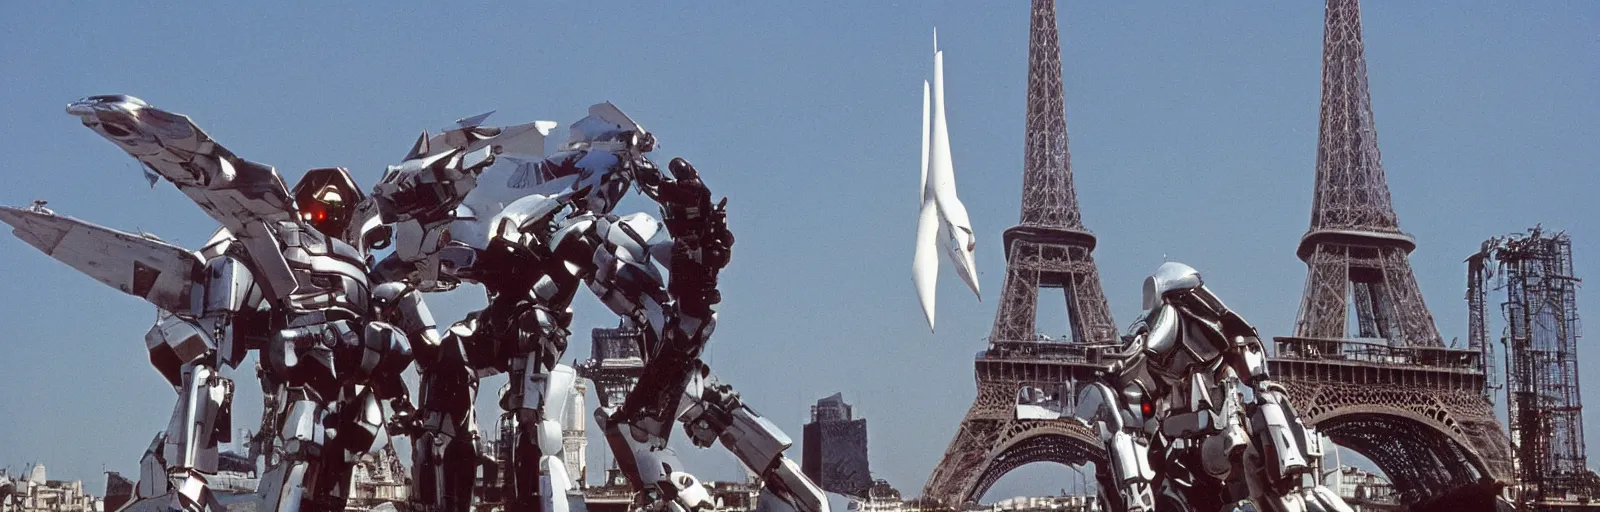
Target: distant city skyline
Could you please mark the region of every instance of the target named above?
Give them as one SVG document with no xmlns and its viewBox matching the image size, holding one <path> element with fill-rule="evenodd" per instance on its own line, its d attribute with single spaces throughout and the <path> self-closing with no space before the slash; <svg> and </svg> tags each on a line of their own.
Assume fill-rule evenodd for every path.
<svg viewBox="0 0 1600 512">
<path fill-rule="evenodd" d="M 993 322 L 994 300 L 974 301 L 959 279 L 939 283 L 938 330 L 930 335 L 911 282 L 922 80 L 929 76 L 934 26 L 943 49 L 954 172 L 977 237 L 980 288 L 998 292 L 1004 265 L 999 233 L 1016 222 L 1019 209 L 1028 11 L 1026 4 L 748 4 L 724 1 L 694 9 L 637 2 L 497 6 L 427 5 L 277 7 L 197 4 L 146 9 L 114 4 L 13 7 L 0 22 L 0 152 L 8 156 L 0 205 L 46 200 L 56 212 L 197 248 L 216 225 L 168 183 L 148 187 L 133 160 L 62 112 L 65 103 L 88 95 L 126 93 L 187 116 L 243 158 L 274 165 L 290 183 L 311 167 L 344 166 L 367 188 L 427 129 L 436 131 L 460 117 L 497 109 L 489 125 L 550 119 L 568 126 L 592 103 L 611 100 L 660 138 L 659 161 L 682 155 L 695 162 L 714 194 L 729 196 L 730 224 L 739 241 L 721 283 L 726 303 L 706 360 L 749 403 L 796 439 L 788 455 L 799 460 L 799 436 L 814 400 L 841 391 L 870 423 L 871 468 L 909 498 L 917 496 L 974 396 L 972 360 Z M 1095 253 L 1114 317 L 1125 326 L 1137 315 L 1140 281 L 1166 258 L 1194 265 L 1223 299 L 1269 337 L 1290 334 L 1307 270 L 1293 252 L 1308 224 L 1317 132 L 1322 14 L 1321 3 L 1155 6 L 1062 2 L 1058 5 L 1072 165 L 1085 225 L 1100 239 Z M 1443 338 L 1465 347 L 1464 259 L 1489 237 L 1540 225 L 1572 234 L 1578 277 L 1600 278 L 1600 208 L 1593 200 L 1600 160 L 1600 5 L 1579 1 L 1506 6 L 1481 0 L 1448 6 L 1367 1 L 1362 16 L 1378 139 L 1401 228 L 1419 241 L 1410 261 Z M 10 330 L 0 349 L 0 468 L 41 461 L 62 478 L 102 483 L 101 467 L 128 475 L 170 414 L 175 394 L 149 365 L 141 338 L 154 319 L 153 308 L 79 274 L 11 236 L 0 236 L 0 319 Z M 1002 479 L 983 501 L 1069 490 L 1081 476 L 1060 466 L 1030 465 Z M 723 448 L 695 449 L 675 429 L 673 442 L 694 474 L 708 480 L 744 478 Z M 589 328 L 616 326 L 614 314 L 584 297 L 576 305 L 568 361 L 587 358 Z M 255 428 L 261 394 L 247 365 L 235 371 L 234 428 Z M 477 287 L 428 298 L 437 319 L 445 326 L 483 304 Z M 486 432 L 496 416 L 497 376 L 482 383 L 479 410 Z M 591 431 L 591 475 L 603 474 L 605 442 Z M 1065 314 L 1057 310 L 1040 316 L 1045 334 L 1065 333 Z M 1591 456 L 1599 453 L 1600 419 L 1587 425 Z M 655 211 L 644 198 L 630 197 L 620 211 Z M 1600 297 L 1579 291 L 1580 314 L 1593 311 Z M 1600 379 L 1585 379 L 1583 389 L 1595 408 Z M 1061 297 L 1043 297 L 1041 309 L 1062 308 Z M 1579 358 L 1600 357 L 1581 341 Z"/>
</svg>

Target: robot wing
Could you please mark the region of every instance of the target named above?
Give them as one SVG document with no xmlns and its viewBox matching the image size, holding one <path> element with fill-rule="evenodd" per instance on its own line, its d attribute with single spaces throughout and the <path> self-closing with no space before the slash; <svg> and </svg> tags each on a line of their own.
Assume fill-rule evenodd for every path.
<svg viewBox="0 0 1600 512">
<path fill-rule="evenodd" d="M 574 147 L 584 144 L 602 143 L 610 140 L 622 132 L 646 132 L 642 127 L 613 104 L 608 101 L 591 106 L 586 117 L 571 125 L 567 147 Z"/>
<path fill-rule="evenodd" d="M 89 97 L 67 105 L 67 113 L 79 117 L 84 125 L 115 144 L 137 160 L 146 168 L 172 183 L 235 236 L 246 249 L 258 274 L 258 280 L 270 297 L 285 297 L 294 292 L 298 285 L 269 228 L 277 222 L 296 221 L 294 203 L 282 179 L 272 167 L 242 159 L 214 141 L 186 116 L 156 108 L 137 98 L 123 95 Z"/>
<path fill-rule="evenodd" d="M 59 216 L 41 207 L 29 208 L 0 207 L 0 220 L 12 226 L 14 235 L 50 256 L 99 281 L 125 293 L 143 298 L 165 311 L 189 311 L 192 285 L 203 272 L 204 263 L 198 254 L 147 235 L 126 233 L 65 216 Z"/>
</svg>

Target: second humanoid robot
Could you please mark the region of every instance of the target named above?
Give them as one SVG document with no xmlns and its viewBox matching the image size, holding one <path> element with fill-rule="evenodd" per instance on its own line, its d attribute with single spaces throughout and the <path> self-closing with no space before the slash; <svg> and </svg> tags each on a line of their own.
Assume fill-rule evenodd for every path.
<svg viewBox="0 0 1600 512">
<path fill-rule="evenodd" d="M 1097 468 L 1103 499 L 1112 511 L 1180 511 L 1259 510 L 1265 512 L 1347 512 L 1351 510 L 1339 497 L 1320 485 L 1305 483 L 1321 454 L 1321 438 L 1301 421 L 1291 405 L 1286 390 L 1269 375 L 1265 353 L 1255 329 L 1227 307 L 1204 284 L 1198 271 L 1186 265 L 1169 261 L 1145 281 L 1143 293 L 1145 311 L 1102 380 L 1081 389 L 1076 416 L 1097 432 L 1107 449 L 1108 463 Z M 1252 397 L 1246 401 L 1240 388 L 1248 388 Z"/>
<path fill-rule="evenodd" d="M 727 262 L 732 241 L 721 205 L 713 205 L 694 168 L 682 158 L 671 161 L 668 177 L 644 155 L 654 149 L 655 137 L 608 103 L 591 106 L 590 115 L 572 126 L 570 139 L 558 152 L 529 163 L 515 177 L 528 188 L 499 212 L 476 211 L 464 221 L 453 214 L 466 198 L 460 180 L 442 180 L 425 170 L 431 142 L 426 133 L 404 163 L 374 191 L 385 211 L 416 212 L 384 217 L 397 225 L 397 253 L 379 266 L 383 273 L 415 283 L 480 282 L 488 293 L 488 306 L 452 326 L 438 347 L 418 351 L 423 378 L 416 466 L 419 505 L 453 512 L 466 509 L 472 482 L 460 472 L 476 462 L 475 446 L 469 440 L 477 377 L 500 372 L 510 373 L 511 383 L 499 402 L 516 419 L 516 437 L 509 472 L 509 510 L 564 511 L 570 480 L 559 462 L 560 424 L 572 370 L 558 363 L 566 348 L 572 301 L 584 286 L 612 311 L 644 331 L 645 374 L 623 404 L 595 412 L 621 467 L 639 493 L 638 507 L 661 510 L 705 510 L 715 507 L 703 485 L 686 471 L 666 444 L 674 421 L 681 421 L 694 444 L 703 448 L 718 440 L 764 480 L 772 504 L 809 512 L 828 510 L 825 496 L 783 453 L 792 441 L 712 376 L 698 357 L 716 324 L 717 273 Z M 620 216 L 611 213 L 633 184 L 662 206 L 664 223 L 642 213 Z M 504 132 L 463 130 L 450 150 L 471 149 Z M 443 236 L 447 233 L 482 233 L 482 237 Z M 671 280 L 664 279 L 656 264 L 666 267 Z"/>
</svg>

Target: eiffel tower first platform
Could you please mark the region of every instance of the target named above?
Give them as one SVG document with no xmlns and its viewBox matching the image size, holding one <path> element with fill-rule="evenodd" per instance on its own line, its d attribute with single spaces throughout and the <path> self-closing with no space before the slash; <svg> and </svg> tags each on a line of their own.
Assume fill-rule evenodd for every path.
<svg viewBox="0 0 1600 512">
<path fill-rule="evenodd" d="M 978 395 L 924 489 L 923 496 L 951 509 L 975 502 L 1004 474 L 1029 463 L 1045 461 L 1073 465 L 1104 460 L 1104 451 L 1092 432 L 1069 418 L 1078 382 L 1090 381 L 1099 365 L 1096 349 L 1116 342 L 1117 330 L 1102 290 L 1099 274 L 1091 254 L 1097 240 L 1082 224 L 1073 184 L 1065 121 L 1060 55 L 1054 0 L 1033 0 L 1030 25 L 1029 74 L 1021 222 L 1003 233 L 1008 268 L 987 350 L 975 359 Z M 1072 343 L 1044 339 L 1035 333 L 1038 298 L 1042 288 L 1065 294 Z"/>
<path fill-rule="evenodd" d="M 1293 337 L 1274 337 L 1274 357 L 1269 362 L 1272 375 L 1284 383 L 1302 417 L 1336 443 L 1370 458 L 1392 480 L 1402 500 L 1416 509 L 1442 507 L 1468 497 L 1480 504 L 1513 476 L 1510 446 L 1486 392 L 1485 364 L 1492 364 L 1481 351 L 1445 348 L 1413 274 L 1408 255 L 1417 245 L 1412 237 L 1400 231 L 1380 157 L 1368 86 L 1358 0 L 1327 0 L 1325 16 L 1320 125 L 1310 230 L 1302 237 L 1296 253 L 1309 269 Z"/>
</svg>

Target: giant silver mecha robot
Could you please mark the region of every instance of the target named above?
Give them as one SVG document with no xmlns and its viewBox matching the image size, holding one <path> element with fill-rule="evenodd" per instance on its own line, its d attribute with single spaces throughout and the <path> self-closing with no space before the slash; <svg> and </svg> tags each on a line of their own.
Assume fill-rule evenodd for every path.
<svg viewBox="0 0 1600 512">
<path fill-rule="evenodd" d="M 513 178 L 522 191 L 500 211 L 454 208 L 469 199 L 461 184 L 477 177 L 440 175 L 426 171 L 434 141 L 425 134 L 409 157 L 374 190 L 385 212 L 425 212 L 384 217 L 397 225 L 396 254 L 379 265 L 380 272 L 432 289 L 449 287 L 454 280 L 481 283 L 488 293 L 488 306 L 452 326 L 439 346 L 417 351 L 424 376 L 414 464 L 417 506 L 436 510 L 465 511 L 471 493 L 471 479 L 455 473 L 475 461 L 474 444 L 462 441 L 470 433 L 477 377 L 507 371 L 512 379 L 499 404 L 515 418 L 516 438 L 509 469 L 509 510 L 564 511 L 571 482 L 560 464 L 560 417 L 564 411 L 573 370 L 558 363 L 566 348 L 572 301 L 584 286 L 617 315 L 645 331 L 646 370 L 623 404 L 605 404 L 595 413 L 625 475 L 640 494 L 635 506 L 652 510 L 690 511 L 714 508 L 707 491 L 666 446 L 674 421 L 681 422 L 693 443 L 703 448 L 718 440 L 763 480 L 770 505 L 809 512 L 827 510 L 826 496 L 783 453 L 792 441 L 770 422 L 742 403 L 737 393 L 714 377 L 698 356 L 716 325 L 717 273 L 727 263 L 733 239 L 726 226 L 723 204 L 715 205 L 693 166 L 679 157 L 668 165 L 669 177 L 644 155 L 655 149 L 655 137 L 607 102 L 590 107 L 589 116 L 572 125 L 569 139 L 558 151 L 521 166 Z M 619 216 L 611 213 L 632 185 L 662 206 L 664 222 L 642 213 Z M 452 151 L 475 147 L 512 130 L 470 128 L 456 131 Z M 424 207 L 449 198 L 440 208 Z"/>
<path fill-rule="evenodd" d="M 145 235 L 128 234 L 52 213 L 42 207 L 0 209 L 0 218 L 16 227 L 16 235 L 55 258 L 119 290 L 148 300 L 160 308 L 160 319 L 146 336 L 151 362 L 176 388 L 179 398 L 169 425 L 142 463 L 134 509 L 223 510 L 205 481 L 217 471 L 217 445 L 230 439 L 232 381 L 222 373 L 237 366 L 249 350 L 258 349 L 264 392 L 277 398 L 278 409 L 267 414 L 277 422 L 262 429 L 277 432 L 269 469 L 261 479 L 259 510 L 343 511 L 354 462 L 388 441 L 382 401 L 402 420 L 413 410 L 401 373 L 411 364 L 410 339 L 437 339 L 428 309 L 402 286 L 371 286 L 368 250 L 387 242 L 387 234 L 363 205 L 365 198 L 344 168 L 314 169 L 290 191 L 272 167 L 239 158 L 206 135 L 186 117 L 153 107 L 134 97 L 117 95 L 91 97 L 68 105 L 67 112 L 138 160 L 147 171 L 174 184 L 223 226 L 200 251 L 190 251 Z M 493 156 L 487 150 L 474 155 L 447 155 L 456 166 L 486 166 Z"/>
<path fill-rule="evenodd" d="M 1265 352 L 1256 331 L 1206 287 L 1195 268 L 1169 261 L 1145 281 L 1143 295 L 1144 312 L 1102 379 L 1080 390 L 1076 416 L 1097 432 L 1109 455 L 1106 465 L 1097 468 L 1102 498 L 1113 511 L 1350 511 L 1349 507 L 1327 488 L 1303 480 L 1315 477 L 1315 464 L 1321 457 L 1321 437 L 1302 422 L 1290 403 L 1286 390 L 1269 375 Z"/>
</svg>

